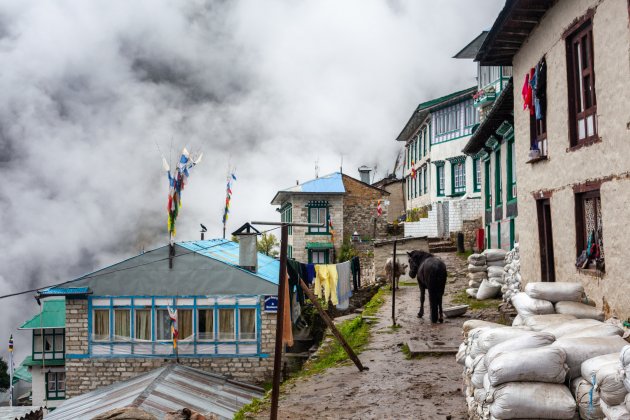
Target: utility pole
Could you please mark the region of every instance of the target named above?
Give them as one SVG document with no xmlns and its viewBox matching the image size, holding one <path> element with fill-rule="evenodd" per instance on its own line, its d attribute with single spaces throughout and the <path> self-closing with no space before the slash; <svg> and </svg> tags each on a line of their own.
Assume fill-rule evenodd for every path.
<svg viewBox="0 0 630 420">
<path fill-rule="evenodd" d="M 398 241 L 394 240 L 393 245 L 392 268 L 391 272 L 392 292 L 392 326 L 396 326 L 395 306 L 396 294 L 396 275 L 397 263 L 396 254 L 397 242 Z"/>
</svg>

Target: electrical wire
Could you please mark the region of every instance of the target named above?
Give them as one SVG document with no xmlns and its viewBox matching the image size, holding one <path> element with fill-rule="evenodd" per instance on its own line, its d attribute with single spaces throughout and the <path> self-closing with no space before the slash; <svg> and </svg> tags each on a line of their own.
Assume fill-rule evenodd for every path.
<svg viewBox="0 0 630 420">
<path fill-rule="evenodd" d="M 30 293 L 37 292 L 43 289 L 58 287 L 62 285 L 65 285 L 84 280 L 108 275 L 137 268 L 155 263 L 169 260 L 171 256 L 128 267 L 118 269 L 101 273 L 85 275 L 75 279 L 31 289 L 13 293 L 2 295 L 1 294 L 0 299 L 4 299 Z M 223 242 L 194 251 L 188 251 L 171 257 L 174 259 L 183 256 L 196 253 L 200 251 L 205 251 L 225 244 Z M 281 228 L 281 226 L 277 226 L 260 232 L 262 234 Z M 147 254 L 162 248 L 161 247 L 154 250 L 148 251 L 143 254 Z"/>
</svg>

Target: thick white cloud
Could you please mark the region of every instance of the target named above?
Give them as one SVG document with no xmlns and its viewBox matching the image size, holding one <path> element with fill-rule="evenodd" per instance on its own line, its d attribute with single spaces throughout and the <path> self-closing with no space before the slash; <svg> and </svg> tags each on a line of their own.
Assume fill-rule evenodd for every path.
<svg viewBox="0 0 630 420">
<path fill-rule="evenodd" d="M 238 168 L 229 231 L 248 220 L 280 218 L 269 202 L 277 190 L 314 177 L 315 160 L 322 174 L 338 170 L 343 156 L 344 172 L 356 177 L 359 165 L 378 166 L 378 177 L 391 170 L 400 146 L 394 140 L 418 102 L 475 84 L 475 64 L 449 58 L 493 21 L 503 1 L 328 0 L 324 1 L 175 1 L 159 0 L 71 1 L 1 0 L 0 5 L 0 176 L 0 243 L 0 289 L 9 292 L 65 280 L 166 241 L 166 183 L 156 145 L 173 161 L 183 146 L 206 152 L 203 163 L 194 169 L 183 197 L 183 207 L 178 224 L 178 240 L 196 239 L 199 221 L 210 227 L 210 236 L 219 236 L 228 161 Z M 30 296 L 3 301 L 0 340 L 37 309 Z M 30 348 L 28 337 L 21 334 L 17 346 Z"/>
</svg>

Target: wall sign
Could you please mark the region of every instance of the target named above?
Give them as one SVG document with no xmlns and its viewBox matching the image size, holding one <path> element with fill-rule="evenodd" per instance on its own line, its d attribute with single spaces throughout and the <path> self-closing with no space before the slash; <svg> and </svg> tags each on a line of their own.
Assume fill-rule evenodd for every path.
<svg viewBox="0 0 630 420">
<path fill-rule="evenodd" d="M 278 297 L 274 295 L 266 295 L 268 296 L 264 296 L 264 311 L 267 312 L 274 312 L 274 313 L 278 311 Z"/>
</svg>

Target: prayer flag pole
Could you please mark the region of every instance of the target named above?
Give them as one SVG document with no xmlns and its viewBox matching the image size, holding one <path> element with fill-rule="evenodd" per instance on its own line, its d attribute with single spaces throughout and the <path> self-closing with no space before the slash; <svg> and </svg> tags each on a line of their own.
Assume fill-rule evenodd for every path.
<svg viewBox="0 0 630 420">
<path fill-rule="evenodd" d="M 10 384 L 10 406 L 13 406 L 13 394 L 14 390 L 13 383 L 14 370 L 13 355 L 13 338 L 12 333 L 9 340 L 9 362 Z"/>
<path fill-rule="evenodd" d="M 234 180 L 236 182 L 235 169 L 228 169 L 228 173 L 226 179 L 226 195 L 224 211 L 222 220 L 223 226 L 223 239 L 227 238 L 226 237 L 226 228 L 231 201 L 232 191 L 231 187 Z"/>
</svg>

